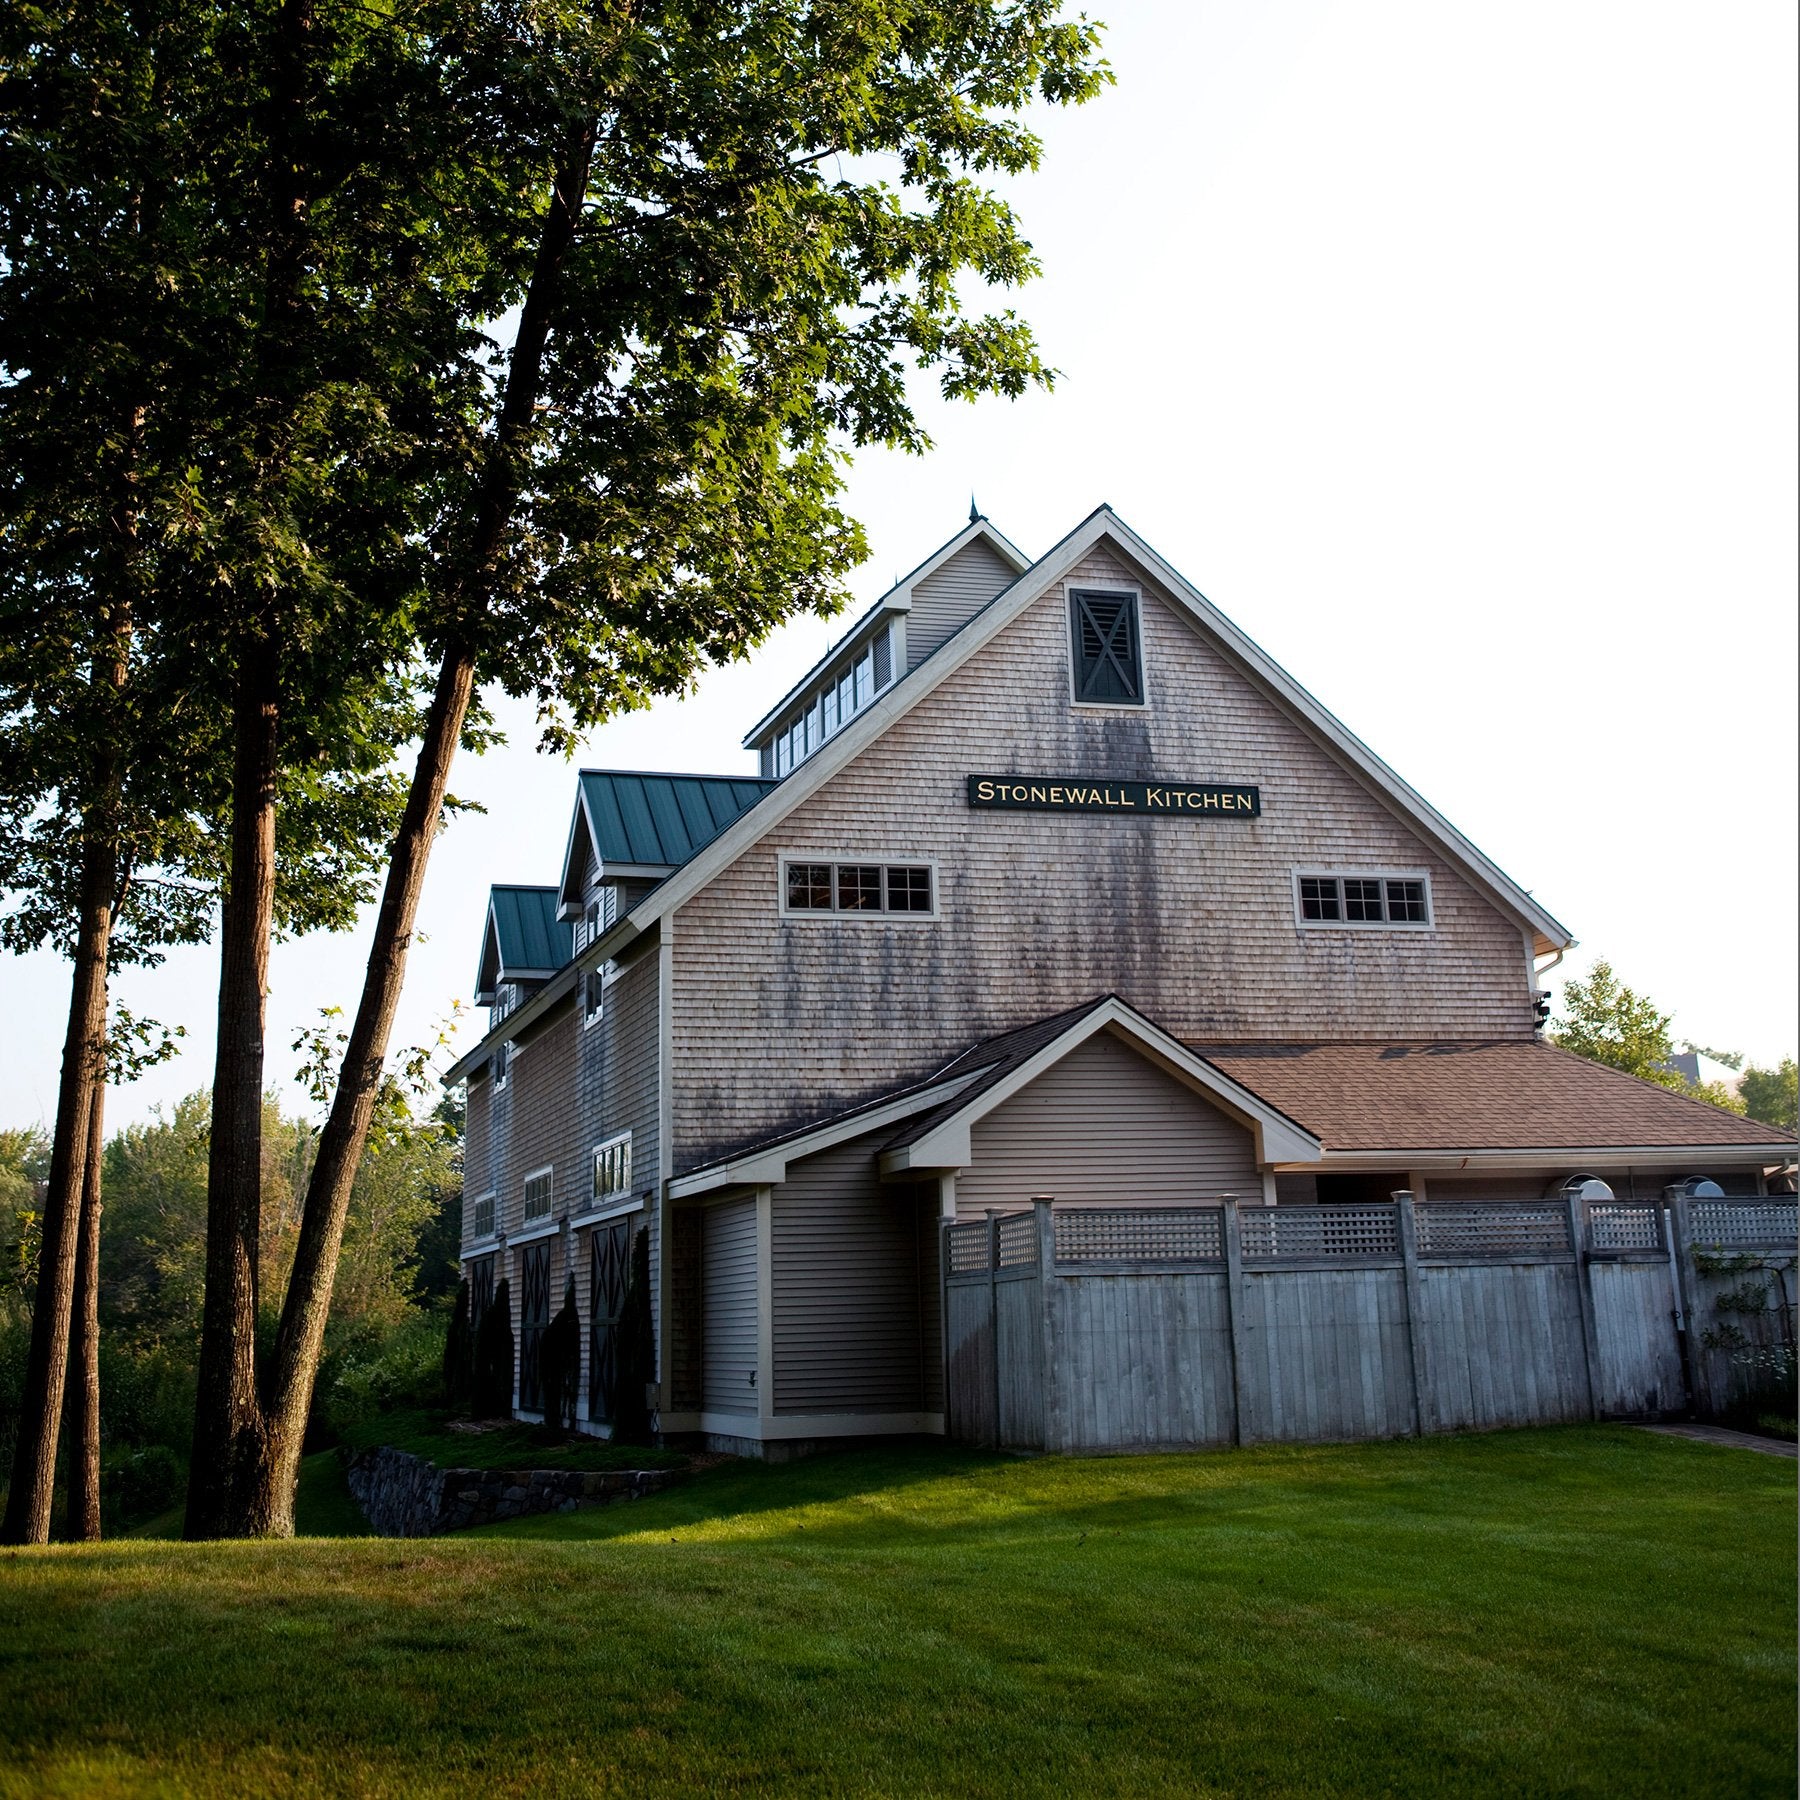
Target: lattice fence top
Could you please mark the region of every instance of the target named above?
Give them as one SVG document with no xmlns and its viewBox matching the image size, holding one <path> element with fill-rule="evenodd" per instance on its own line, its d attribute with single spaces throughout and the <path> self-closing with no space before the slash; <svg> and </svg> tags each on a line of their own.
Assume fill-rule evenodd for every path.
<svg viewBox="0 0 1800 1800">
<path fill-rule="evenodd" d="M 997 1222 L 997 1268 L 1036 1266 L 1039 1257 L 1037 1221 L 1034 1212 L 1025 1212 L 1001 1216 Z"/>
<path fill-rule="evenodd" d="M 1422 1255 L 1487 1257 L 1514 1254 L 1544 1254 L 1570 1250 L 1567 1205 L 1507 1205 L 1429 1201 L 1416 1208 L 1418 1250 Z"/>
<path fill-rule="evenodd" d="M 1157 1208 L 1089 1208 L 1054 1213 L 1055 1253 L 1057 1263 L 1216 1263 L 1223 1259 L 1221 1214 L 1217 1207 L 1165 1207 Z"/>
<path fill-rule="evenodd" d="M 952 1225 L 947 1232 L 948 1245 L 947 1256 L 949 1274 L 984 1272 L 988 1266 L 989 1249 L 988 1228 L 986 1222 Z"/>
<path fill-rule="evenodd" d="M 1396 1210 L 1392 1205 L 1361 1206 L 1339 1205 L 1278 1205 L 1245 1209 L 1241 1215 L 1243 1253 L 1247 1259 L 1284 1258 L 1320 1258 L 1367 1255 L 1391 1256 L 1400 1254 Z"/>
<path fill-rule="evenodd" d="M 1689 1229 L 1692 1243 L 1701 1248 L 1796 1250 L 1797 1206 L 1793 1197 L 1780 1197 L 1767 1200 L 1705 1200 L 1690 1202 Z"/>
<path fill-rule="evenodd" d="M 1635 1205 L 1595 1205 L 1589 1212 L 1592 1249 L 1605 1251 L 1656 1250 L 1663 1248 L 1662 1208 L 1655 1204 Z"/>
</svg>

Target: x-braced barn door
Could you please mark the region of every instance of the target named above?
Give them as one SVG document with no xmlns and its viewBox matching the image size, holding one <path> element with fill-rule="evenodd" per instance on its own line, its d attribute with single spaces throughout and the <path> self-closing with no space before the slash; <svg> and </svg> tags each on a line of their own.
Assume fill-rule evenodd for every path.
<svg viewBox="0 0 1800 1800">
<path fill-rule="evenodd" d="M 609 1421 L 613 1417 L 617 1378 L 618 1326 L 624 1307 L 631 1248 L 631 1222 L 623 1220 L 592 1230 L 590 1254 L 590 1297 L 589 1418 Z"/>
<path fill-rule="evenodd" d="M 520 1358 L 520 1409 L 527 1411 L 541 1411 L 543 1406 L 541 1359 L 542 1336 L 550 1318 L 550 1289 L 551 1241 L 526 1246 L 523 1252 L 522 1271 Z"/>
</svg>

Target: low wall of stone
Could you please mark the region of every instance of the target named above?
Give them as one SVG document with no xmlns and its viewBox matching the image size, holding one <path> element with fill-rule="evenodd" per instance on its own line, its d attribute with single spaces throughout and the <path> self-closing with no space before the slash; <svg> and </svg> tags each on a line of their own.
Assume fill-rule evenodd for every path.
<svg viewBox="0 0 1800 1800">
<path fill-rule="evenodd" d="M 347 1467 L 349 1489 L 377 1534 L 394 1537 L 421 1537 L 533 1514 L 571 1511 L 581 1506 L 639 1499 L 664 1490 L 677 1477 L 670 1470 L 504 1471 L 442 1468 L 416 1455 L 386 1446 L 362 1450 Z"/>
</svg>

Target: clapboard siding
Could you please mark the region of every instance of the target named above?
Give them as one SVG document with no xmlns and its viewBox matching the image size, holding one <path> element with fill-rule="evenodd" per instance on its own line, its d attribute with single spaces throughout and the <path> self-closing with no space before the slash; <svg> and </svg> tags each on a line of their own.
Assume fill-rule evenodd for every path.
<svg viewBox="0 0 1800 1800">
<path fill-rule="evenodd" d="M 925 1404 L 928 1343 L 920 1274 L 936 1264 L 921 1253 L 921 1232 L 935 1236 L 935 1220 L 925 1212 L 917 1185 L 884 1186 L 877 1178 L 875 1155 L 884 1132 L 795 1163 L 772 1197 L 774 1409 L 777 1413 L 919 1411 Z"/>
<path fill-rule="evenodd" d="M 972 1165 L 957 1177 L 958 1215 L 980 1215 L 986 1208 L 1018 1209 L 1035 1194 L 1050 1193 L 1061 1203 L 1076 1205 L 1195 1203 L 1214 1200 L 1220 1195 L 1260 1196 L 1252 1133 L 1109 1032 L 1098 1032 L 971 1128 Z"/>
<path fill-rule="evenodd" d="M 960 1048 L 1111 991 L 1187 1041 L 1530 1037 L 1532 983 L 1520 930 L 1147 583 L 1144 619 L 1149 704 L 1141 709 L 1074 709 L 1069 701 L 1066 605 L 1059 582 L 679 909 L 674 940 L 674 1166 L 686 1168 L 926 1074 Z M 966 775 L 985 768 L 1258 782 L 1263 815 L 1240 821 L 976 811 L 966 805 Z M 941 916 L 930 924 L 781 917 L 777 905 L 777 858 L 785 852 L 936 858 Z M 1295 924 L 1291 874 L 1299 864 L 1425 868 L 1432 878 L 1434 927 L 1419 931 L 1300 930 Z M 1079 579 L 1130 579 L 1121 561 L 1098 554 L 1075 571 Z M 779 1052 L 746 1056 L 747 1043 Z"/>
<path fill-rule="evenodd" d="M 703 1288 L 705 1312 L 703 1351 L 705 1409 L 709 1412 L 757 1413 L 760 1401 L 753 1380 L 757 1367 L 756 1198 L 750 1197 L 706 1209 L 703 1230 Z"/>
<path fill-rule="evenodd" d="M 917 666 L 1016 578 L 1014 571 L 986 541 L 972 541 L 930 575 L 915 583 L 911 591 L 911 610 L 905 623 L 908 667 Z"/>
</svg>

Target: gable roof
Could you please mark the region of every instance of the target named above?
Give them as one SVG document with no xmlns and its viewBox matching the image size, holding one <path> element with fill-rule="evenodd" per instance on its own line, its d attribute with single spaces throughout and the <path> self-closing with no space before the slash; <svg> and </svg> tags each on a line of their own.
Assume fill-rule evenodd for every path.
<svg viewBox="0 0 1800 1800">
<path fill-rule="evenodd" d="M 688 1197 L 726 1186 L 771 1184 L 786 1180 L 787 1164 L 900 1120 L 908 1123 L 880 1149 L 880 1169 L 886 1175 L 965 1165 L 971 1161 L 970 1127 L 1098 1032 L 1109 1031 L 1252 1131 L 1259 1162 L 1315 1162 L 1320 1157 L 1319 1141 L 1230 1075 L 1209 1064 L 1120 998 L 1107 995 L 971 1046 L 925 1080 L 746 1148 L 679 1176 L 670 1188 L 674 1197 Z"/>
<path fill-rule="evenodd" d="M 573 953 L 572 927 L 558 917 L 557 889 L 551 887 L 496 885 L 491 887 L 474 995 L 478 1004 L 491 1004 L 500 982 L 518 980 L 547 980 L 569 961 Z"/>
<path fill-rule="evenodd" d="M 659 878 L 686 862 L 775 787 L 772 780 L 746 776 L 721 776 L 585 769 L 579 772 L 577 797 L 559 892 L 566 917 L 580 908 L 583 851 L 591 852 L 608 872 Z"/>
<path fill-rule="evenodd" d="M 1197 1053 L 1301 1122 L 1323 1141 L 1327 1154 L 1366 1152 L 1458 1154 L 1479 1151 L 1638 1151 L 1657 1148 L 1684 1153 L 1742 1147 L 1768 1159 L 1794 1156 L 1795 1136 L 1534 1040 L 1504 1041 L 1193 1046 Z"/>
<path fill-rule="evenodd" d="M 1498 906 L 1533 932 L 1538 954 L 1566 948 L 1575 941 L 1564 926 L 1465 837 L 1104 505 L 976 614 L 933 655 L 897 682 L 853 722 L 780 782 L 754 814 L 741 818 L 619 921 L 607 938 L 609 955 L 692 896 L 862 752 L 1104 541 L 1139 566 L 1201 625 L 1237 666 L 1282 706 L 1339 762 L 1362 776 L 1388 806 L 1459 869 Z"/>
<path fill-rule="evenodd" d="M 963 529 L 936 550 L 873 603 L 842 638 L 821 657 L 743 737 L 745 748 L 758 747 L 779 721 L 820 678 L 832 662 L 848 654 L 886 614 L 911 611 L 914 586 L 928 579 L 972 544 L 982 543 L 1017 576 L 1031 567 L 1029 559 L 983 516 L 975 515 Z M 896 681 L 909 671 L 896 670 Z M 913 666 L 923 659 L 912 658 Z"/>
</svg>

